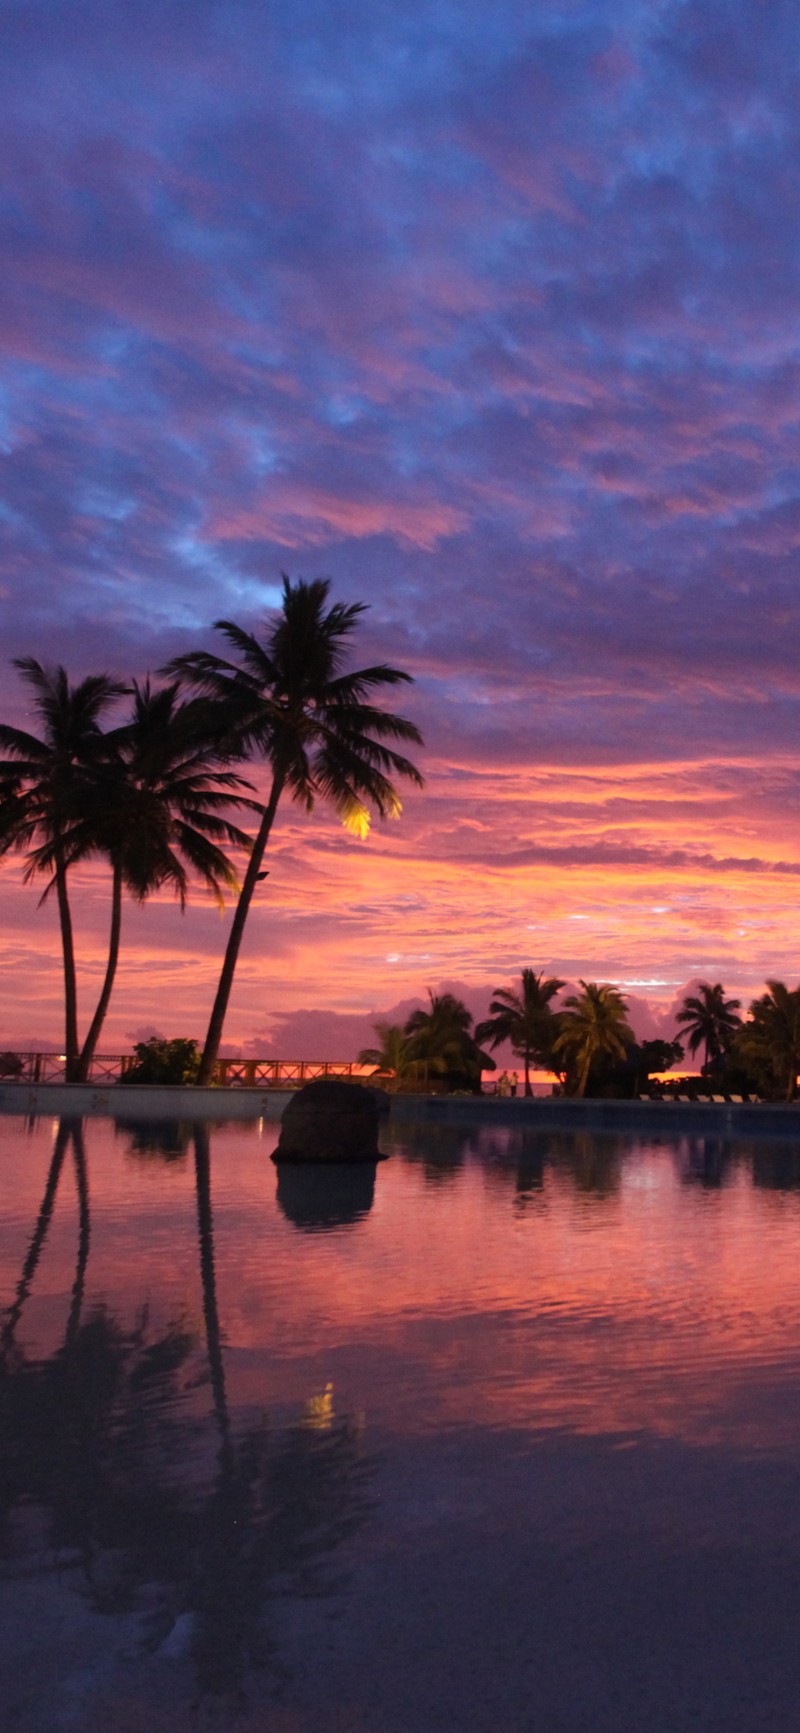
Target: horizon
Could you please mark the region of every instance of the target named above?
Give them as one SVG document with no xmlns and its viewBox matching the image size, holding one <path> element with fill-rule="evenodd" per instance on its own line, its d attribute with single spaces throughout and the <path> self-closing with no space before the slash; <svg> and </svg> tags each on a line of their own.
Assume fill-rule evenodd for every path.
<svg viewBox="0 0 800 1733">
<path fill-rule="evenodd" d="M 348 665 L 387 661 L 415 677 L 398 707 L 423 730 L 424 791 L 403 790 L 403 815 L 357 843 L 326 814 L 282 805 L 238 969 L 223 1048 L 267 1053 L 287 1036 L 345 1036 L 452 982 L 472 1008 L 529 966 L 559 976 L 611 982 L 636 1001 L 637 1028 L 660 1035 L 671 1005 L 701 980 L 720 981 L 745 1010 L 771 976 L 796 984 L 800 682 L 795 643 L 800 494 L 795 166 L 800 139 L 793 70 L 800 53 L 800 17 L 784 6 L 572 0 L 535 19 L 515 0 L 486 9 L 420 0 L 397 13 L 310 3 L 300 31 L 293 8 L 234 4 L 102 6 L 35 0 L 0 24 L 0 133 L 5 169 L 0 398 L 3 661 L 0 667 L 0 721 L 26 725 L 25 692 L 9 658 L 30 655 L 70 671 L 141 677 L 180 652 L 217 646 L 211 622 L 226 616 L 255 631 L 280 598 L 280 575 L 331 578 L 331 601 L 367 602 Z M 204 1037 L 226 930 L 198 890 L 183 918 L 165 895 L 124 909 L 121 967 L 101 1045 L 122 1052 L 144 1031 Z M 14 856 L 3 863 L 1 1047 L 63 1042 L 58 924 Z M 107 875 L 95 865 L 74 872 L 82 1030 L 103 975 L 109 910 Z"/>
</svg>

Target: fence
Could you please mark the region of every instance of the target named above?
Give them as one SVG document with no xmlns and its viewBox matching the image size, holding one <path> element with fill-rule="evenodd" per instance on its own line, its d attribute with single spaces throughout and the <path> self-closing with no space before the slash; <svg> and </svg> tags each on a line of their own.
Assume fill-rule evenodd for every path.
<svg viewBox="0 0 800 1733">
<path fill-rule="evenodd" d="M 329 1077 L 359 1080 L 369 1074 L 370 1069 L 355 1062 L 223 1058 L 216 1062 L 212 1080 L 215 1085 L 230 1087 L 254 1087 L 293 1088 L 318 1078 Z M 65 1082 L 65 1056 L 53 1053 L 8 1052 L 0 1053 L 0 1079 L 30 1083 Z M 95 1055 L 90 1068 L 89 1081 L 96 1084 L 123 1082 L 126 1074 L 136 1062 L 135 1054 Z"/>
</svg>

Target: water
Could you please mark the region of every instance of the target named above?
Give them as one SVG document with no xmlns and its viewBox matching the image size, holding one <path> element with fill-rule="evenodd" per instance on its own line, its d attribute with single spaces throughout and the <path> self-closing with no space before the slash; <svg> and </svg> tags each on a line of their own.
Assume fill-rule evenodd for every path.
<svg viewBox="0 0 800 1733">
<path fill-rule="evenodd" d="M 657 1142 L 424 1125 L 381 1132 L 392 1158 L 372 1169 L 275 1172 L 273 1125 L 122 1125 L 5 1118 L 0 1128 L 0 1303 L 4 1304 L 0 1422 L 1 1724 L 21 1733 L 130 1733 L 204 1726 L 379 1733 L 640 1733 L 640 1729 L 791 1733 L 800 1683 L 794 1612 L 800 1575 L 800 1155 L 790 1143 Z"/>
</svg>

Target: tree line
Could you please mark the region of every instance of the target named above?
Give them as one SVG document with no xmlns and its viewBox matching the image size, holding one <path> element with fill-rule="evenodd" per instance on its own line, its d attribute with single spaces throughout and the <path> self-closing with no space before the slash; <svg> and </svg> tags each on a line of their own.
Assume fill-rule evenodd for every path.
<svg viewBox="0 0 800 1733">
<path fill-rule="evenodd" d="M 517 987 L 495 989 L 487 1018 L 476 1025 L 466 1005 L 451 993 L 429 994 L 428 1010 L 414 1010 L 404 1025 L 376 1022 L 377 1045 L 362 1049 L 359 1061 L 373 1066 L 396 1087 L 415 1087 L 437 1081 L 446 1089 L 480 1090 L 481 1072 L 496 1069 L 489 1052 L 506 1043 L 523 1063 L 525 1095 L 532 1095 L 531 1068 L 538 1067 L 557 1075 L 560 1089 L 569 1096 L 635 1096 L 647 1087 L 649 1077 L 679 1063 L 685 1055 L 681 1041 L 651 1040 L 638 1043 L 628 1021 L 626 996 L 615 986 L 580 980 L 580 992 L 569 994 L 559 1009 L 554 1005 L 566 982 L 524 967 Z M 800 987 L 793 990 L 778 980 L 769 980 L 766 992 L 751 1003 L 746 1019 L 740 1016 L 740 1001 L 726 997 L 723 984 L 705 982 L 684 999 L 675 1017 L 692 1057 L 702 1052 L 701 1077 L 716 1091 L 791 1101 L 795 1098 L 800 1061 Z"/>
<path fill-rule="evenodd" d="M 216 621 L 229 655 L 200 650 L 176 657 L 160 671 L 163 685 L 92 675 L 73 685 L 63 667 L 48 669 L 30 656 L 13 662 L 30 690 L 39 733 L 0 724 L 0 855 L 23 852 L 26 881 L 44 880 L 43 898 L 56 896 L 63 963 L 66 1078 L 74 1082 L 87 1078 L 106 1015 L 119 964 L 124 895 L 140 902 L 166 887 L 183 907 L 193 879 L 222 903 L 226 891 L 235 895 L 235 906 L 196 1080 L 210 1082 L 219 1048 L 245 926 L 280 801 L 285 794 L 309 811 L 322 799 L 356 836 L 366 836 L 373 815 L 386 819 L 402 811 L 397 780 L 423 785 L 417 765 L 396 749 L 396 743 L 423 744 L 416 725 L 374 701 L 385 689 L 411 681 L 411 675 L 382 663 L 349 671 L 344 666 L 346 650 L 366 605 L 329 603 L 329 582 L 284 579 L 281 603 L 259 638 L 229 620 Z M 82 1041 L 79 1034 L 76 952 L 71 901 L 74 867 L 93 858 L 106 862 L 111 880 L 107 962 L 101 989 Z M 267 769 L 268 794 L 262 801 L 240 769 L 251 762 Z M 125 720 L 106 726 L 122 699 L 131 701 Z M 228 851 L 233 848 L 245 858 L 241 877 Z"/>
</svg>

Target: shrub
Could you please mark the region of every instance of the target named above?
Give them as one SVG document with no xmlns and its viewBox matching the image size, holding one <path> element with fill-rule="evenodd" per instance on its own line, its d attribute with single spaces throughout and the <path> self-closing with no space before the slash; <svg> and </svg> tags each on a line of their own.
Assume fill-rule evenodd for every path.
<svg viewBox="0 0 800 1733">
<path fill-rule="evenodd" d="M 197 1078 L 200 1061 L 200 1051 L 196 1041 L 183 1038 L 168 1040 L 152 1036 L 148 1041 L 137 1043 L 134 1048 L 136 1062 L 123 1076 L 122 1081 L 126 1084 L 193 1084 Z"/>
</svg>

